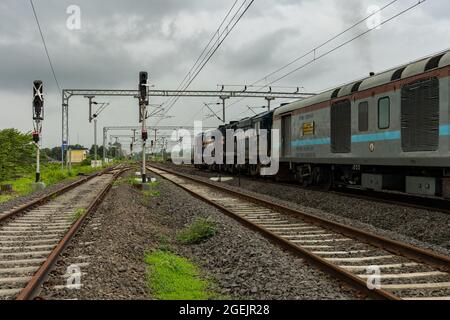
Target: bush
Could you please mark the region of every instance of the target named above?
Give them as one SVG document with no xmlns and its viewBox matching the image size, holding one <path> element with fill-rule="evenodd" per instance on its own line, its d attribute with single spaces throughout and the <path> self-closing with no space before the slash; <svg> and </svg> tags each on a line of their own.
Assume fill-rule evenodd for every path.
<svg viewBox="0 0 450 320">
<path fill-rule="evenodd" d="M 198 244 L 216 235 L 217 233 L 217 228 L 215 223 L 209 218 L 200 218 L 193 223 L 177 235 L 177 240 L 184 244 Z"/>
<path fill-rule="evenodd" d="M 30 172 L 35 162 L 35 146 L 31 144 L 32 140 L 31 134 L 24 134 L 15 129 L 7 129 L 3 130 L 0 130 L 0 181 L 4 181 L 22 176 L 25 174 Z"/>
</svg>

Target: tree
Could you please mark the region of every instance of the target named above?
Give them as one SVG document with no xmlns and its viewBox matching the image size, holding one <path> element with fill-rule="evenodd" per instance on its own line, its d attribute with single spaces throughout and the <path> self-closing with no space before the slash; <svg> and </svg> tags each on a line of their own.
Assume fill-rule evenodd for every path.
<svg viewBox="0 0 450 320">
<path fill-rule="evenodd" d="M 55 147 L 51 149 L 47 148 L 41 150 L 42 158 L 43 161 L 61 161 L 61 147 Z"/>
<path fill-rule="evenodd" d="M 6 129 L 4 130 L 0 130 L 0 181 L 8 180 L 18 175 L 30 172 L 35 160 L 35 147 L 32 142 L 32 135 L 29 133 L 24 134 L 15 129 Z"/>
</svg>

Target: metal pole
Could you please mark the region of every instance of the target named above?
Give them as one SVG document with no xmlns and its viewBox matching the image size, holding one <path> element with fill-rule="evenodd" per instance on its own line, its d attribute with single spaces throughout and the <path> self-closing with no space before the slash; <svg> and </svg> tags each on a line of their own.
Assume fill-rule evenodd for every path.
<svg viewBox="0 0 450 320">
<path fill-rule="evenodd" d="M 103 130 L 103 165 L 105 165 L 106 161 L 106 147 L 107 131 L 105 127 Z"/>
<path fill-rule="evenodd" d="M 36 143 L 37 149 L 37 155 L 36 172 L 36 183 L 39 183 L 40 181 L 40 174 L 41 176 L 40 169 L 40 150 L 39 143 Z"/>
<path fill-rule="evenodd" d="M 147 182 L 146 173 L 146 138 L 145 140 L 143 136 L 142 143 L 142 183 L 146 183 Z M 143 133 L 146 129 L 146 107 L 145 102 L 143 102 L 141 108 L 142 106 L 143 112 L 142 131 Z"/>
<path fill-rule="evenodd" d="M 98 154 L 97 145 L 97 119 L 94 119 L 94 151 L 96 164 L 95 164 L 97 167 L 97 158 L 98 160 L 97 152 Z"/>
<path fill-rule="evenodd" d="M 276 99 L 273 97 L 266 97 L 265 99 L 267 100 L 268 104 L 267 109 L 268 107 L 268 111 L 271 111 L 271 101 Z"/>
<path fill-rule="evenodd" d="M 222 101 L 223 111 L 223 115 L 222 120 L 225 125 L 226 122 L 226 100 L 230 98 L 227 96 L 221 96 L 220 98 Z"/>
<path fill-rule="evenodd" d="M 62 93 L 62 113 L 61 117 L 62 116 L 61 120 L 62 120 L 62 128 L 61 153 L 61 169 L 64 170 L 64 133 L 64 90 Z"/>
<path fill-rule="evenodd" d="M 225 98 L 220 98 L 222 99 L 223 109 L 223 122 L 225 125 L 226 121 L 226 105 Z"/>
</svg>

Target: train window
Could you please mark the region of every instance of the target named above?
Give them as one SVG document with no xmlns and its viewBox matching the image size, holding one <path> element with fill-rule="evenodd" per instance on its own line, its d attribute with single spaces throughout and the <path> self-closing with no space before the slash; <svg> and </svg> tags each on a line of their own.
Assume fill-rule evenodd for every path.
<svg viewBox="0 0 450 320">
<path fill-rule="evenodd" d="M 361 102 L 359 105 L 358 110 L 358 114 L 359 122 L 358 120 L 359 130 L 361 132 L 365 132 L 369 130 L 369 112 L 368 114 L 369 105 L 367 101 L 365 102 Z"/>
<path fill-rule="evenodd" d="M 378 100 L 378 125 L 379 129 L 388 129 L 390 126 L 390 98 L 388 97 L 383 97 Z"/>
</svg>

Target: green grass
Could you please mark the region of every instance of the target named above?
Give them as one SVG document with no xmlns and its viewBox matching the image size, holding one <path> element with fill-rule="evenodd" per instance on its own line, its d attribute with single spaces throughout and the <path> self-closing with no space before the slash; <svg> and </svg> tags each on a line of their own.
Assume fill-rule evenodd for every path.
<svg viewBox="0 0 450 320">
<path fill-rule="evenodd" d="M 145 198 L 150 198 L 159 197 L 161 196 L 161 192 L 158 190 L 154 190 L 159 186 L 159 182 L 155 181 L 157 182 L 150 182 L 146 184 L 150 187 L 150 190 L 145 190 L 142 192 Z"/>
<path fill-rule="evenodd" d="M 144 191 L 143 194 L 145 197 L 151 197 L 149 198 L 156 197 L 160 197 L 161 195 L 160 191 L 152 190 L 148 190 L 150 191 Z"/>
<path fill-rule="evenodd" d="M 207 240 L 217 234 L 217 227 L 215 223 L 212 219 L 208 218 L 200 218 L 195 221 L 185 229 L 178 233 L 177 238 L 178 241 L 184 244 L 197 244 Z"/>
<path fill-rule="evenodd" d="M 73 166 L 71 171 L 65 170 L 61 170 L 61 166 L 57 164 L 49 164 L 43 166 L 41 170 L 41 180 L 48 186 L 58 183 L 65 180 L 75 179 L 78 175 L 85 174 L 83 175 L 91 174 L 103 169 L 101 168 L 92 168 L 89 166 Z M 16 197 L 23 196 L 28 194 L 32 192 L 31 184 L 35 182 L 35 174 L 34 172 L 23 176 L 23 177 L 14 180 L 6 181 L 1 182 L 1 184 L 11 184 L 13 188 L 13 193 L 6 195 L 0 195 L 0 203 L 8 201 Z"/>
<path fill-rule="evenodd" d="M 115 181 L 113 185 L 114 186 L 129 185 L 133 186 L 139 184 L 135 177 L 130 177 L 128 178 L 121 178 Z"/>
<path fill-rule="evenodd" d="M 14 198 L 14 196 L 8 195 L 0 195 L 0 203 L 3 203 L 9 201 Z"/>
<path fill-rule="evenodd" d="M 72 222 L 76 222 L 77 221 L 83 216 L 86 214 L 86 210 L 82 208 L 80 208 L 76 210 L 72 216 Z"/>
<path fill-rule="evenodd" d="M 187 259 L 165 251 L 156 251 L 145 256 L 145 261 L 148 266 L 147 277 L 147 282 L 154 298 L 161 300 L 206 300 L 213 299 L 218 296 L 211 290 L 212 283 L 201 278 L 198 268 Z"/>
</svg>

